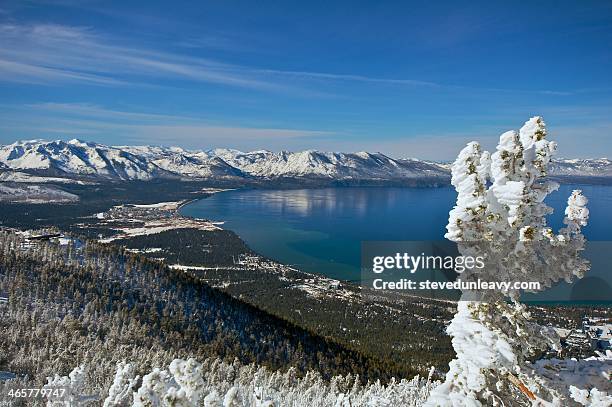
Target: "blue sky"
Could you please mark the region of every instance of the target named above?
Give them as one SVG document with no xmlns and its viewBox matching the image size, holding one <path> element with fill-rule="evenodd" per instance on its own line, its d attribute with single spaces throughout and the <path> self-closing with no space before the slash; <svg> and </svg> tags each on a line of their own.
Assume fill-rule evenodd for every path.
<svg viewBox="0 0 612 407">
<path fill-rule="evenodd" d="M 128 144 L 178 145 L 188 148 L 232 147 L 237 149 L 379 151 L 394 156 L 449 160 L 465 142 L 476 139 L 490 149 L 501 132 L 517 127 L 534 114 L 544 115 L 552 138 L 559 142 L 559 155 L 567 157 L 612 157 L 612 5 L 611 1 L 401 2 L 354 1 L 196 1 L 192 2 L 63 0 L 47 1 L 0 1 L 0 144 L 28 138 L 91 140 L 115 145 Z"/>
</svg>

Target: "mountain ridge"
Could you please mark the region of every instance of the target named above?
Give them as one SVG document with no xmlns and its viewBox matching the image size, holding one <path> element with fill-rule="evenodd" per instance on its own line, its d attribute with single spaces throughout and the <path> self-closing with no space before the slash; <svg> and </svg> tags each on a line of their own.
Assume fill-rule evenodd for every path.
<svg viewBox="0 0 612 407">
<path fill-rule="evenodd" d="M 370 153 L 366 152 L 350 153 L 323 152 L 315 150 L 273 152 L 265 150 L 246 152 L 230 149 L 188 150 L 178 147 L 132 146 L 110 146 L 75 139 L 68 141 L 25 140 L 0 147 L 0 164 L 5 170 L 27 170 L 58 175 L 93 177 L 120 180 L 138 180 L 145 181 L 160 178 L 194 178 L 198 179 L 239 178 L 261 179 L 292 178 L 379 180 L 409 178 L 413 179 L 426 177 L 448 179 L 448 172 L 440 166 L 418 160 L 393 159 L 381 153 Z"/>
<path fill-rule="evenodd" d="M 180 147 L 136 146 L 112 146 L 75 139 L 69 141 L 36 139 L 19 141 L 6 145 L 0 145 L 0 170 L 29 171 L 45 175 L 93 178 L 126 181 L 148 181 L 156 179 L 234 179 L 269 180 L 286 178 L 343 181 L 377 181 L 426 179 L 446 181 L 450 178 L 448 164 L 410 158 L 394 159 L 382 153 L 359 152 L 349 153 L 308 150 L 293 152 L 285 151 L 275 152 L 264 150 L 245 152 L 233 149 L 186 150 Z M 550 175 L 565 177 L 612 177 L 612 160 L 605 158 L 593 159 L 557 159 L 551 164 Z"/>
</svg>

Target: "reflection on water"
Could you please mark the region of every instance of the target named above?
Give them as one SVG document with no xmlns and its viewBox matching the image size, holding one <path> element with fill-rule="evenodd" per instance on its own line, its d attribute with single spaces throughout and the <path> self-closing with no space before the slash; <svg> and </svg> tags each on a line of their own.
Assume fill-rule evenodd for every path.
<svg viewBox="0 0 612 407">
<path fill-rule="evenodd" d="M 188 205 L 181 210 L 185 215 L 226 222 L 225 228 L 232 230 L 242 237 L 255 251 L 284 263 L 295 265 L 306 271 L 322 273 L 332 277 L 351 280 L 359 277 L 361 240 L 442 240 L 449 213 L 457 197 L 452 188 L 340 188 L 285 190 L 242 190 L 224 192 Z M 548 223 L 557 229 L 561 226 L 566 201 L 572 189 L 581 188 L 590 200 L 591 223 L 584 231 L 587 238 L 593 240 L 603 240 L 610 239 L 608 227 L 612 222 L 612 215 L 608 208 L 612 205 L 612 186 L 578 186 L 563 185 L 558 192 L 551 194 L 547 202 L 556 210 Z"/>
<path fill-rule="evenodd" d="M 377 210 L 393 207 L 402 195 L 401 190 L 384 188 L 368 189 L 354 188 L 348 193 L 338 193 L 339 189 L 323 189 L 271 191 L 249 191 L 237 195 L 231 199 L 255 209 L 257 208 L 280 215 L 308 217 L 316 213 L 324 213 L 328 215 L 349 213 L 353 216 L 361 217 L 367 215 L 367 208 L 377 208 Z"/>
</svg>

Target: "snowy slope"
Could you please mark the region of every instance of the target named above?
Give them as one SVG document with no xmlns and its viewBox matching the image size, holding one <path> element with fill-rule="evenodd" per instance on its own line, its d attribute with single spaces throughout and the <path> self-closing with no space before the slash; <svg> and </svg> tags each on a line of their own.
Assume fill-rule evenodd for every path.
<svg viewBox="0 0 612 407">
<path fill-rule="evenodd" d="M 212 154 L 217 154 L 233 166 L 254 177 L 272 178 L 277 177 L 305 177 L 339 179 L 387 179 L 420 177 L 431 176 L 446 177 L 446 173 L 438 168 L 420 161 L 394 160 L 380 153 L 373 154 L 365 152 L 353 153 L 334 153 L 311 150 L 296 152 L 283 152 L 275 153 L 265 150 L 246 153 L 238 152 L 231 150 L 213 151 Z"/>
<path fill-rule="evenodd" d="M 63 141 L 30 140 L 17 142 L 0 147 L 0 169 L 25 170 L 48 176 L 74 176 L 120 180 L 150 180 L 159 178 L 240 179 L 271 180 L 281 178 L 290 178 L 333 181 L 358 180 L 394 181 L 400 180 L 439 179 L 446 180 L 450 177 L 447 165 L 413 159 L 393 159 L 383 154 L 366 152 L 350 153 L 322 152 L 314 150 L 295 152 L 273 152 L 264 150 L 247 152 L 229 149 L 220 149 L 192 151 L 176 147 L 126 146 L 114 147 L 96 143 L 77 140 Z M 607 159 L 591 160 L 557 160 L 551 167 L 551 175 L 570 176 L 612 176 L 612 162 Z"/>
<path fill-rule="evenodd" d="M 603 176 L 607 177 L 612 176 L 612 160 L 605 158 L 598 159 L 563 159 L 553 160 L 549 167 L 549 172 L 554 175 L 561 176 Z"/>
<path fill-rule="evenodd" d="M 38 184 L 47 183 L 70 184 L 76 184 L 80 185 L 95 184 L 95 182 L 90 182 L 86 181 L 76 180 L 72 178 L 64 177 L 40 176 L 32 175 L 27 173 L 15 171 L 5 171 L 0 173 L 0 182 L 6 182 Z"/>
<path fill-rule="evenodd" d="M 86 143 L 75 139 L 68 142 L 33 140 L 31 141 L 20 141 L 0 148 L 0 160 L 7 168 L 25 170 L 45 170 L 55 173 L 63 174 L 86 175 L 113 178 L 124 180 L 149 180 L 160 175 L 160 169 L 142 157 L 117 148 L 94 143 Z"/>
<path fill-rule="evenodd" d="M 14 202 L 37 203 L 60 203 L 75 202 L 79 200 L 78 196 L 64 191 L 58 188 L 52 186 L 36 185 L 28 185 L 8 183 L 0 183 L 0 202 Z"/>
<path fill-rule="evenodd" d="M 220 158 L 204 152 L 191 152 L 178 147 L 170 147 L 130 146 L 117 147 L 130 153 L 141 157 L 160 169 L 168 173 L 188 177 L 205 178 L 226 177 L 228 176 L 239 177 L 243 176 L 242 172 L 238 169 L 230 165 Z"/>
<path fill-rule="evenodd" d="M 330 153 L 311 150 L 299 152 L 276 152 L 264 151 L 244 152 L 228 149 L 218 149 L 202 151 L 191 151 L 176 147 L 127 146 L 115 147 L 73 140 L 68 142 L 33 140 L 17 142 L 0 148 L 0 165 L 10 169 L 44 171 L 54 174 L 66 174 L 126 180 L 146 180 L 165 177 L 180 177 L 214 179 L 223 177 L 269 179 L 286 177 L 337 180 L 355 179 L 362 180 L 379 180 L 433 177 L 448 178 L 447 172 L 438 166 L 418 160 L 395 160 L 379 153 Z"/>
</svg>

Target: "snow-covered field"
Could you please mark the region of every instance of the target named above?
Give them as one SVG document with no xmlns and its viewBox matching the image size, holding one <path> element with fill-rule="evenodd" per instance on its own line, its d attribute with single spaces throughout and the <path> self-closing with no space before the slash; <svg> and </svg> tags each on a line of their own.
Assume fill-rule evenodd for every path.
<svg viewBox="0 0 612 407">
<path fill-rule="evenodd" d="M 175 201 L 173 202 L 163 202 L 152 204 L 137 204 L 133 205 L 134 207 L 141 208 L 159 209 L 162 210 L 177 210 L 184 201 Z"/>
<path fill-rule="evenodd" d="M 222 229 L 214 222 L 185 218 L 179 220 L 175 219 L 165 219 L 150 221 L 145 221 L 143 226 L 131 227 L 125 227 L 117 228 L 119 233 L 111 237 L 99 240 L 103 243 L 108 243 L 118 239 L 123 239 L 138 236 L 155 234 L 176 229 L 195 229 L 207 231 L 212 231 Z"/>
<path fill-rule="evenodd" d="M 99 221 L 96 226 L 101 226 L 116 231 L 112 236 L 101 239 L 100 242 L 107 243 L 117 240 L 138 236 L 155 234 L 176 229 L 194 229 L 206 231 L 220 230 L 221 222 L 213 222 L 201 219 L 183 217 L 177 211 L 187 200 L 163 202 L 149 204 L 128 204 L 115 206 L 106 212 L 94 214 Z"/>
</svg>

